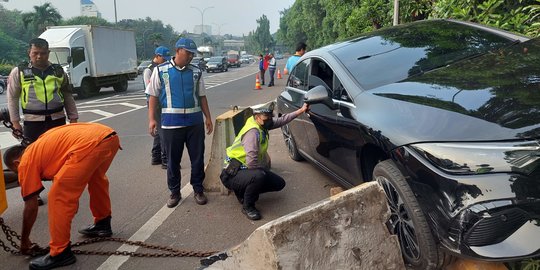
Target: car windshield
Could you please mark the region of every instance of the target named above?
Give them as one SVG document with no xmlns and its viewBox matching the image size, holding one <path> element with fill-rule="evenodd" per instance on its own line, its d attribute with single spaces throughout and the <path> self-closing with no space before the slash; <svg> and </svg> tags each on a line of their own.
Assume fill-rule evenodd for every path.
<svg viewBox="0 0 540 270">
<path fill-rule="evenodd" d="M 220 62 L 222 61 L 222 57 L 211 57 L 209 60 L 209 62 Z"/>
<path fill-rule="evenodd" d="M 68 48 L 51 48 L 50 51 L 49 57 L 49 61 L 52 63 L 63 65 L 67 65 L 68 63 L 68 58 L 70 54 L 70 52 Z"/>
<path fill-rule="evenodd" d="M 430 21 L 429 23 L 419 22 L 412 25 L 408 25 L 406 34 L 401 27 L 380 30 L 347 42 L 347 44 L 331 51 L 344 65 L 362 87 L 367 90 L 406 79 L 460 60 L 480 55 L 492 50 L 512 44 L 514 41 L 488 31 L 463 24 L 447 21 Z"/>
</svg>

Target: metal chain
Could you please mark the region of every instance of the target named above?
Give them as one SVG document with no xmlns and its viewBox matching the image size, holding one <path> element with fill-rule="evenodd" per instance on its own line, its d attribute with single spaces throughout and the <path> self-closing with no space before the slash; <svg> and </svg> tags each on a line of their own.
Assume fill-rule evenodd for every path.
<svg viewBox="0 0 540 270">
<path fill-rule="evenodd" d="M 31 142 L 29 139 L 24 136 L 22 131 L 14 128 L 12 123 L 10 120 L 9 112 L 7 109 L 3 108 L 0 112 L 0 118 L 5 127 L 11 129 L 12 131 L 13 136 L 18 139 L 21 140 L 21 145 L 25 147 L 27 147 Z"/>
<path fill-rule="evenodd" d="M 75 247 L 79 247 L 95 243 L 108 241 L 117 242 L 129 245 L 139 246 L 144 248 L 164 251 L 165 253 L 148 253 L 140 252 L 118 251 L 79 250 L 77 249 L 72 249 L 73 253 L 84 255 L 104 255 L 109 256 L 114 255 L 118 255 L 134 257 L 208 257 L 218 252 L 216 251 L 194 251 L 177 249 L 167 246 L 163 246 L 145 243 L 141 241 L 132 241 L 120 238 L 106 237 L 98 237 L 96 238 L 92 238 L 75 243 L 70 246 Z M 14 255 L 21 255 L 19 250 L 20 248 L 13 239 L 13 236 L 19 240 L 22 238 L 7 225 L 4 222 L 3 218 L 0 217 L 0 225 L 8 241 L 14 249 L 8 247 L 0 238 L 0 246 L 5 251 Z M 46 254 L 48 253 L 48 248 L 42 248 L 33 242 L 31 256 L 33 257 Z"/>
</svg>

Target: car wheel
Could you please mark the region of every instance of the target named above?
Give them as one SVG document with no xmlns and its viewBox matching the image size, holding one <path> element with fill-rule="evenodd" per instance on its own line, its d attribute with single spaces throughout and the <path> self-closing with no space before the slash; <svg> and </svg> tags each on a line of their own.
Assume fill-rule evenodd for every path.
<svg viewBox="0 0 540 270">
<path fill-rule="evenodd" d="M 295 161 L 299 161 L 303 160 L 303 157 L 299 154 L 298 149 L 292 134 L 290 131 L 289 125 L 288 124 L 281 127 L 282 132 L 288 151 L 290 158 Z"/>
<path fill-rule="evenodd" d="M 93 79 L 89 78 L 85 78 L 82 82 L 80 87 L 77 92 L 79 98 L 86 98 L 91 96 L 98 92 L 99 91 L 95 89 L 97 88 L 95 85 Z"/>
<path fill-rule="evenodd" d="M 127 91 L 128 87 L 128 83 L 127 79 L 123 79 L 112 86 L 115 92 L 123 92 Z"/>
<path fill-rule="evenodd" d="M 382 187 L 386 195 L 390 213 L 390 217 L 386 224 L 390 232 L 398 237 L 403 258 L 409 269 L 419 270 L 432 270 L 439 269 L 445 260 L 446 255 L 439 250 L 423 213 L 413 193 L 401 172 L 397 168 L 393 161 L 389 160 L 385 160 L 376 165 L 373 172 L 373 179 L 377 181 Z"/>
</svg>

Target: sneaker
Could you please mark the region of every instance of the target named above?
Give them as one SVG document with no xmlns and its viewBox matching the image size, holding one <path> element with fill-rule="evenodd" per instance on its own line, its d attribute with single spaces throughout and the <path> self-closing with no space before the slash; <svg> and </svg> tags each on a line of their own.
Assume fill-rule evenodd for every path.
<svg viewBox="0 0 540 270">
<path fill-rule="evenodd" d="M 56 256 L 52 256 L 49 254 L 35 259 L 31 261 L 29 265 L 29 269 L 38 270 L 52 269 L 58 267 L 70 265 L 76 262 L 76 258 L 74 254 L 71 250 L 71 247 L 68 245 L 62 252 Z"/>
<path fill-rule="evenodd" d="M 195 197 L 195 202 L 200 205 L 205 205 L 207 202 L 207 198 L 203 192 L 195 192 L 194 199 Z"/>
<path fill-rule="evenodd" d="M 244 206 L 242 209 L 242 213 L 244 213 L 248 219 L 253 220 L 260 220 L 262 217 L 259 211 L 253 206 Z"/>
<path fill-rule="evenodd" d="M 110 237 L 113 233 L 112 234 L 111 223 L 111 218 L 110 216 L 108 217 L 98 221 L 97 223 L 91 225 L 84 229 L 79 230 L 78 232 L 83 235 L 89 237 Z"/>
<path fill-rule="evenodd" d="M 166 170 L 167 168 L 167 163 L 162 163 L 161 166 L 161 168 Z"/>
<path fill-rule="evenodd" d="M 151 161 L 151 165 L 158 165 L 162 164 L 162 160 L 159 158 L 152 158 Z"/>
<path fill-rule="evenodd" d="M 181 194 L 179 193 L 175 194 L 171 194 L 169 200 L 167 202 L 167 207 L 170 208 L 176 207 L 179 203 L 181 199 Z"/>
</svg>

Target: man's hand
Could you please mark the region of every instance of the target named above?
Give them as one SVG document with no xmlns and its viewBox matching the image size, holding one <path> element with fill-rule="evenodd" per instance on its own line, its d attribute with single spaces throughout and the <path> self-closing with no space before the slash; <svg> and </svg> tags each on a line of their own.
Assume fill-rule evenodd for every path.
<svg viewBox="0 0 540 270">
<path fill-rule="evenodd" d="M 30 237 L 25 237 L 21 239 L 20 250 L 21 254 L 25 255 L 29 255 L 32 253 L 32 249 L 33 249 L 32 243 L 29 238 Z"/>
<path fill-rule="evenodd" d="M 206 129 L 207 129 L 207 133 L 208 135 L 212 133 L 213 131 L 213 124 L 210 118 L 209 120 L 208 117 L 205 121 Z"/>
<path fill-rule="evenodd" d="M 298 114 L 296 115 L 300 115 L 300 114 L 304 113 L 309 110 L 309 105 L 306 103 L 304 103 L 302 107 L 297 110 Z"/>
<path fill-rule="evenodd" d="M 31 197 L 26 199 L 24 208 L 23 213 L 23 220 L 21 238 L 21 244 L 20 251 L 24 254 L 28 254 L 25 252 L 31 252 L 32 248 L 32 244 L 29 237 L 38 213 L 38 194 L 36 194 Z"/>
<path fill-rule="evenodd" d="M 154 137 L 157 135 L 157 124 L 155 120 L 151 119 L 149 121 L 149 134 Z"/>
</svg>

